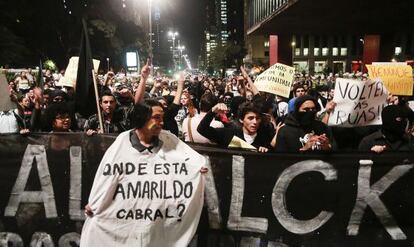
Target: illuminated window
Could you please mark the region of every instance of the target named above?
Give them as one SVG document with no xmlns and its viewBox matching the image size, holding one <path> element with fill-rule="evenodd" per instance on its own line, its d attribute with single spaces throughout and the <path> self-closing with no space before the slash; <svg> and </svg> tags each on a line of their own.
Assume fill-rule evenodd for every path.
<svg viewBox="0 0 414 247">
<path fill-rule="evenodd" d="M 340 54 L 342 55 L 340 56 L 347 56 L 347 48 L 341 48 Z"/>
<path fill-rule="evenodd" d="M 338 56 L 339 52 L 339 49 L 335 47 L 335 48 L 332 49 L 332 55 L 334 56 Z"/>
<path fill-rule="evenodd" d="M 329 48 L 325 48 L 327 47 L 323 48 L 322 49 L 322 56 L 328 56 Z"/>
<path fill-rule="evenodd" d="M 314 56 L 320 56 L 320 48 L 314 48 Z"/>
<path fill-rule="evenodd" d="M 295 48 L 295 56 L 299 56 L 300 54 L 300 48 Z"/>
<path fill-rule="evenodd" d="M 303 54 L 304 56 L 308 56 L 309 54 L 309 49 L 308 48 L 304 48 L 303 50 Z"/>
<path fill-rule="evenodd" d="M 269 41 L 265 41 L 264 43 L 264 47 L 269 47 L 270 45 Z"/>
</svg>

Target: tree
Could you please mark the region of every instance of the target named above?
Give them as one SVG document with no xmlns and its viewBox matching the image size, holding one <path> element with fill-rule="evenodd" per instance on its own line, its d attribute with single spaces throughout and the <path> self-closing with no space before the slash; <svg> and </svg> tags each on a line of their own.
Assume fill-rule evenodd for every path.
<svg viewBox="0 0 414 247">
<path fill-rule="evenodd" d="M 226 43 L 228 44 L 223 45 L 219 45 L 215 48 L 211 54 L 210 59 L 210 66 L 216 71 L 221 71 L 224 73 L 225 69 L 233 67 L 238 68 L 242 64 L 242 60 L 246 53 L 244 47 L 238 44 L 235 44 L 231 42 Z"/>
</svg>

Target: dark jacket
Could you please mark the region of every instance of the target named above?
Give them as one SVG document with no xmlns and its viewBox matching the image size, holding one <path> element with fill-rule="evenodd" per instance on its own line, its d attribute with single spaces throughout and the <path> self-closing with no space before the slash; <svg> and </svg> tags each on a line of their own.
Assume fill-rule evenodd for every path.
<svg viewBox="0 0 414 247">
<path fill-rule="evenodd" d="M 164 120 L 164 125 L 163 129 L 168 130 L 175 135 L 178 136 L 179 131 L 178 128 L 177 122 L 175 121 L 175 117 L 177 114 L 181 106 L 173 103 L 169 105 L 167 109 L 164 109 L 164 113 L 165 111 L 163 122 Z"/>
<path fill-rule="evenodd" d="M 296 120 L 292 114 L 288 114 L 285 120 L 285 126 L 279 129 L 276 141 L 275 152 L 299 152 L 299 149 L 303 147 L 301 140 L 305 137 L 305 135 L 312 132 L 317 135 L 326 134 L 330 140 L 332 145 L 332 140 L 330 131 L 328 131 L 328 127 L 323 123 L 319 121 L 315 120 L 312 123 L 309 127 L 305 127 L 301 126 L 299 122 Z"/>
<path fill-rule="evenodd" d="M 243 132 L 242 127 L 234 125 L 229 125 L 228 127 L 220 128 L 214 128 L 210 126 L 211 123 L 215 116 L 215 112 L 209 111 L 202 120 L 199 125 L 197 129 L 199 133 L 211 141 L 218 144 L 219 146 L 227 148 L 234 136 L 238 137 L 245 141 Z M 270 143 L 272 139 L 274 134 L 270 133 L 262 128 L 259 128 L 257 135 L 254 141 L 251 145 L 257 148 L 262 147 L 270 148 Z"/>
<path fill-rule="evenodd" d="M 112 120 L 111 122 L 107 121 L 104 120 L 103 123 L 104 133 L 120 133 L 127 130 L 131 129 L 130 118 L 131 113 L 132 115 L 132 111 L 133 107 L 122 107 L 116 109 L 113 114 Z M 90 129 L 97 130 L 99 127 L 99 121 L 98 116 L 99 115 L 95 114 L 91 116 L 90 116 L 88 120 L 85 122 L 84 130 L 86 131 Z M 105 119 L 105 114 L 103 111 L 103 113 Z"/>
<path fill-rule="evenodd" d="M 376 145 L 384 146 L 385 144 L 386 148 L 385 151 L 414 151 L 414 149 L 412 143 L 412 139 L 410 135 L 406 134 L 403 135 L 402 138 L 396 139 L 398 140 L 391 141 L 385 137 L 381 130 L 379 130 L 363 138 L 360 143 L 359 146 L 358 150 L 361 151 L 371 151 L 371 148 Z"/>
</svg>

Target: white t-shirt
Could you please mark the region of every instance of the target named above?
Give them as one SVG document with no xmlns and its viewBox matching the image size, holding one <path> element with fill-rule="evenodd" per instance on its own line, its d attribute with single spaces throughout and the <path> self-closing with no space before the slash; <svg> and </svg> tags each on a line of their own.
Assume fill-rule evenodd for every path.
<svg viewBox="0 0 414 247">
<path fill-rule="evenodd" d="M 244 138 L 245 140 L 248 144 L 252 144 L 254 141 L 257 135 L 257 133 L 253 134 L 255 135 L 251 135 L 244 133 L 242 134 L 244 134 Z"/>
<path fill-rule="evenodd" d="M 200 113 L 191 118 L 191 126 L 192 136 L 195 143 L 202 143 L 213 144 L 210 140 L 201 135 L 197 130 L 197 128 L 202 120 L 206 114 L 207 113 Z M 183 137 L 186 142 L 191 142 L 188 129 L 188 125 L 189 117 L 186 117 L 183 122 L 182 129 L 182 131 Z M 219 121 L 215 120 L 214 120 L 213 120 L 210 125 L 211 127 L 216 128 L 221 128 L 225 126 Z"/>
<path fill-rule="evenodd" d="M 15 116 L 13 112 L 15 110 L 10 110 L 5 112 L 1 111 L 0 112 L 0 134 L 13 133 L 18 133 L 19 131 L 19 127 Z"/>
</svg>

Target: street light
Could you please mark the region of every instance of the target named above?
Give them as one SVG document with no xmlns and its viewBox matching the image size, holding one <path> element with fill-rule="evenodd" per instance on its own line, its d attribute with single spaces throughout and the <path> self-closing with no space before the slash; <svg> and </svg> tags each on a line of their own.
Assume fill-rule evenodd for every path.
<svg viewBox="0 0 414 247">
<path fill-rule="evenodd" d="M 149 24 L 149 55 L 152 59 L 153 54 L 151 53 L 153 52 L 152 49 L 152 0 L 148 0 L 148 4 L 149 20 L 148 18 Z"/>
<path fill-rule="evenodd" d="M 294 67 L 294 54 L 296 43 L 297 42 L 293 41 L 291 42 L 292 52 L 292 67 Z"/>
<path fill-rule="evenodd" d="M 171 49 L 172 53 L 172 57 L 173 65 L 174 69 L 176 69 L 176 64 L 175 59 L 176 53 L 175 40 L 178 35 L 178 32 L 176 31 L 169 31 L 168 34 L 169 38 L 170 36 L 172 40 L 172 45 Z"/>
<path fill-rule="evenodd" d="M 107 70 L 109 73 L 110 67 L 109 61 L 111 59 L 108 57 L 106 58 L 107 64 Z"/>
<path fill-rule="evenodd" d="M 185 46 L 178 46 L 177 48 L 180 53 L 179 62 L 180 67 L 182 64 L 183 51 L 185 50 Z"/>
<path fill-rule="evenodd" d="M 168 37 L 169 35 L 172 39 L 172 46 L 174 50 L 175 44 L 175 39 L 177 35 L 178 37 L 178 32 L 174 31 L 176 32 L 172 31 L 169 31 L 168 33 Z"/>
<path fill-rule="evenodd" d="M 364 73 L 364 56 L 363 58 L 365 42 L 363 38 L 360 38 L 359 40 L 362 44 L 362 53 L 361 68 L 361 73 Z"/>
</svg>

